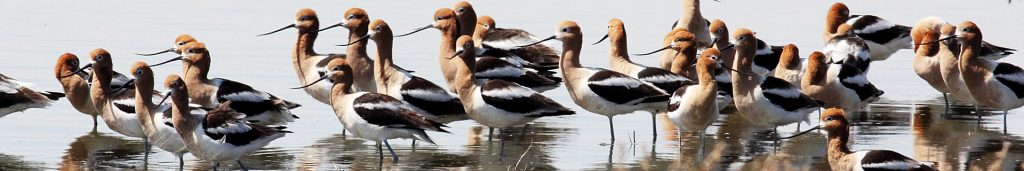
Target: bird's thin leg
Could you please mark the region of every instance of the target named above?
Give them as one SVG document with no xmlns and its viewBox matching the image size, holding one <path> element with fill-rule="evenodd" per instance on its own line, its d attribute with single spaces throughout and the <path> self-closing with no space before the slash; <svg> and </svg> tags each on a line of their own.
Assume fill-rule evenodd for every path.
<svg viewBox="0 0 1024 171">
<path fill-rule="evenodd" d="M 247 171 L 248 171 L 247 167 L 239 160 L 237 159 L 235 160 L 237 164 L 241 167 L 242 170 Z"/>
<path fill-rule="evenodd" d="M 399 159 L 396 154 L 393 150 L 391 146 L 389 144 L 387 140 L 385 139 L 383 142 L 384 144 L 387 148 L 391 154 L 393 159 L 393 163 L 398 163 Z"/>
<path fill-rule="evenodd" d="M 615 139 L 614 130 L 614 126 L 612 118 L 612 116 L 608 116 L 608 120 L 611 139 L 611 143 L 614 144 Z"/>
</svg>

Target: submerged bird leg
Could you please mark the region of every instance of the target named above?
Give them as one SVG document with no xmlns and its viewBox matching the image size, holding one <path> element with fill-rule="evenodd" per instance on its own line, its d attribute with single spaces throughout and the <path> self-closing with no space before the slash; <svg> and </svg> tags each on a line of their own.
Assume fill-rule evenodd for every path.
<svg viewBox="0 0 1024 171">
<path fill-rule="evenodd" d="M 236 163 L 240 166 L 242 170 L 248 171 L 247 167 L 239 160 L 237 158 L 236 161 L 235 159 Z"/>
<path fill-rule="evenodd" d="M 656 141 L 657 137 L 657 127 L 656 120 L 657 113 L 654 113 L 652 112 L 652 131 L 653 138 L 652 141 Z"/>
<path fill-rule="evenodd" d="M 522 137 L 524 137 L 526 132 L 528 131 L 529 125 L 530 124 L 524 124 L 524 126 L 521 131 L 519 136 Z"/>
<path fill-rule="evenodd" d="M 379 153 L 379 160 L 382 164 L 383 160 L 383 151 L 382 146 L 380 142 L 377 142 L 376 144 L 378 155 Z"/>
<path fill-rule="evenodd" d="M 499 138 L 500 143 L 499 148 L 499 160 L 502 156 L 503 158 L 504 146 L 505 140 L 502 129 L 500 127 L 498 130 L 499 136 L 500 140 Z"/>
<path fill-rule="evenodd" d="M 183 160 L 183 155 L 185 154 L 175 154 L 179 161 L 179 170 L 183 170 L 184 163 Z"/>
<path fill-rule="evenodd" d="M 608 120 L 611 139 L 611 144 L 614 144 L 615 138 L 614 131 L 614 127 L 613 123 L 612 116 L 608 116 Z"/>
<path fill-rule="evenodd" d="M 945 107 L 947 111 L 951 109 L 949 108 L 950 106 L 949 101 L 947 95 L 947 93 L 942 93 L 944 100 L 945 103 Z"/>
<path fill-rule="evenodd" d="M 393 150 L 391 146 L 389 144 L 387 140 L 385 139 L 383 142 L 384 144 L 387 148 L 392 156 L 393 160 L 393 163 L 398 163 L 399 159 L 396 154 Z"/>
<path fill-rule="evenodd" d="M 678 133 L 677 140 L 677 144 L 680 148 L 681 150 L 682 148 L 681 144 L 682 146 L 683 133 L 682 129 L 677 129 L 677 135 Z"/>
<path fill-rule="evenodd" d="M 489 127 L 488 137 L 488 141 L 491 141 L 492 139 L 492 137 L 494 129 L 493 127 Z"/>
</svg>

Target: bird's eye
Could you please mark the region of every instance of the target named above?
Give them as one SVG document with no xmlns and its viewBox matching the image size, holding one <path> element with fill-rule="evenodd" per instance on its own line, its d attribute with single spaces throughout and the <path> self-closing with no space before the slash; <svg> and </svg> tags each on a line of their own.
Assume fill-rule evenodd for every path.
<svg viewBox="0 0 1024 171">
<path fill-rule="evenodd" d="M 490 28 L 490 25 L 486 24 L 484 24 L 482 25 L 486 28 Z"/>
<path fill-rule="evenodd" d="M 713 60 L 717 60 L 719 58 L 716 56 L 711 56 L 712 61 Z"/>
<path fill-rule="evenodd" d="M 340 71 L 341 69 L 341 67 L 340 66 L 336 66 L 331 69 L 334 71 Z"/>
<path fill-rule="evenodd" d="M 459 13 L 462 13 L 466 10 L 462 7 L 460 7 L 458 10 Z"/>
<path fill-rule="evenodd" d="M 747 38 L 745 37 L 739 37 L 738 40 L 744 40 Z"/>
<path fill-rule="evenodd" d="M 135 75 L 140 76 L 138 75 L 142 75 L 143 71 L 140 69 L 139 69 L 135 71 Z"/>
<path fill-rule="evenodd" d="M 562 28 L 561 31 L 564 32 L 568 33 L 569 32 L 569 28 Z"/>
<path fill-rule="evenodd" d="M 180 46 L 185 45 L 185 42 L 179 42 L 176 44 Z"/>
<path fill-rule="evenodd" d="M 968 32 L 971 30 L 969 28 L 965 28 L 961 30 L 964 32 Z"/>
<path fill-rule="evenodd" d="M 442 16 L 441 18 L 440 16 L 435 19 L 436 20 L 442 20 Z"/>
<path fill-rule="evenodd" d="M 76 59 L 76 61 L 71 61 L 70 63 L 71 65 L 75 65 L 75 66 L 79 65 L 79 63 Z"/>
<path fill-rule="evenodd" d="M 96 58 L 98 60 L 103 60 L 104 58 L 104 56 L 102 55 L 97 55 Z"/>
<path fill-rule="evenodd" d="M 685 40 L 683 38 L 679 38 L 675 40 L 678 42 L 682 42 Z"/>
<path fill-rule="evenodd" d="M 376 26 L 374 29 L 378 31 L 382 30 L 382 27 L 380 26 Z"/>
<path fill-rule="evenodd" d="M 350 15 L 346 18 L 350 19 L 354 19 L 357 17 L 354 15 Z"/>
</svg>

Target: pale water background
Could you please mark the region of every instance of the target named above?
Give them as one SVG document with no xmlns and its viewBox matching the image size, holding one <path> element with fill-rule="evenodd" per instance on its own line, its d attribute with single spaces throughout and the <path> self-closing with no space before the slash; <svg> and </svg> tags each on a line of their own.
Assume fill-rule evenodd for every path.
<svg viewBox="0 0 1024 171">
<path fill-rule="evenodd" d="M 825 137 L 817 133 L 781 142 L 776 149 L 763 131 L 747 128 L 736 114 L 726 114 L 710 130 L 705 151 L 698 150 L 699 142 L 687 137 L 682 148 L 675 144 L 676 135 L 669 121 L 660 118 L 657 142 L 651 144 L 650 115 L 643 112 L 615 117 L 618 141 L 609 147 L 606 118 L 586 112 L 571 102 L 564 87 L 548 91 L 545 95 L 577 111 L 577 115 L 540 119 L 532 123 L 528 133 L 521 135 L 518 129 L 509 131 L 503 157 L 498 156 L 497 140 L 489 142 L 472 128 L 478 125 L 469 120 L 449 124 L 452 134 L 432 133 L 438 146 L 420 144 L 413 148 L 408 140 L 391 141 L 402 161 L 396 165 L 387 160 L 379 167 L 373 142 L 342 136 L 340 124 L 328 106 L 315 101 L 303 91 L 286 89 L 298 85 L 290 60 L 296 32 L 291 30 L 265 37 L 254 36 L 291 23 L 298 8 L 312 8 L 318 12 L 322 27 L 340 21 L 342 12 L 351 7 L 365 8 L 373 19 L 386 19 L 397 33 L 431 23 L 431 16 L 437 8 L 451 8 L 455 1 L 127 1 L 100 0 L 95 1 L 0 1 L 0 72 L 23 81 L 35 83 L 38 90 L 61 90 L 51 72 L 57 57 L 64 52 L 76 53 L 84 62 L 89 51 L 95 48 L 105 48 L 114 55 L 115 70 L 124 72 L 131 61 L 142 60 L 153 63 L 173 56 L 169 55 L 145 58 L 131 54 L 167 49 L 176 35 L 189 33 L 206 43 L 212 52 L 213 66 L 211 76 L 238 80 L 305 106 L 292 111 L 303 118 L 288 125 L 292 133 L 242 160 L 253 170 L 505 170 L 509 167 L 533 170 L 630 170 L 707 169 L 737 170 L 787 168 L 795 170 L 817 170 L 824 165 Z M 948 114 L 943 110 L 941 96 L 912 72 L 912 51 L 903 49 L 888 60 L 874 63 L 868 78 L 886 92 L 881 101 L 871 106 L 871 111 L 849 114 L 853 122 L 852 149 L 890 149 L 920 160 L 939 162 L 941 170 L 993 169 L 1012 170 L 1017 160 L 1024 159 L 1024 128 L 1021 110 L 1011 110 L 1006 121 L 1000 112 L 984 112 L 983 120 L 977 120 L 970 108 L 959 104 Z M 155 149 L 144 162 L 140 139 L 118 135 L 101 123 L 93 134 L 90 118 L 75 111 L 65 99 L 46 109 L 32 109 L 0 118 L 0 170 L 154 169 L 159 170 L 177 169 L 177 161 L 168 153 Z M 613 17 L 621 18 L 627 25 L 632 54 L 659 48 L 662 37 L 680 14 L 681 1 L 596 1 L 584 0 L 562 1 L 521 0 L 472 2 L 479 15 L 492 15 L 500 27 L 525 29 L 543 37 L 553 33 L 557 22 L 575 19 L 583 28 L 586 42 L 592 42 L 604 34 L 607 21 Z M 724 0 L 720 2 L 707 1 L 702 4 L 704 17 L 723 19 L 732 31 L 744 27 L 753 29 L 759 38 L 776 45 L 793 43 L 799 46 L 802 56 L 822 48 L 821 35 L 825 13 L 832 1 L 746 1 Z M 1021 3 L 1002 1 L 860 1 L 846 2 L 853 14 L 875 14 L 898 24 L 911 25 L 924 16 L 938 16 L 953 24 L 972 19 L 984 32 L 986 41 L 1011 48 L 1024 49 L 1024 11 Z M 437 63 L 438 31 L 429 30 L 412 36 L 395 39 L 396 63 L 442 85 Z M 319 35 L 316 50 L 321 53 L 344 53 L 344 48 L 332 46 L 347 41 L 343 29 L 335 29 Z M 585 46 L 582 53 L 584 66 L 607 67 L 607 45 Z M 186 155 L 186 170 L 206 170 L 211 164 Z M 157 68 L 157 78 L 180 72 L 179 63 Z M 1024 65 L 1024 57 L 1015 54 L 1001 61 Z M 657 57 L 633 57 L 638 62 L 654 65 Z M 796 124 L 778 128 L 784 136 L 795 132 Z M 237 168 L 232 162 L 227 168 Z"/>
</svg>

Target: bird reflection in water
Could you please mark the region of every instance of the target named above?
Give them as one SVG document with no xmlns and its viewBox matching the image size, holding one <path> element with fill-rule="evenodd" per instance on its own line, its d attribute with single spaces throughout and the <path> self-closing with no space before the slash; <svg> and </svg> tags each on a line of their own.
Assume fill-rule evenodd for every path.
<svg viewBox="0 0 1024 171">
<path fill-rule="evenodd" d="M 84 135 L 79 137 L 70 143 L 69 147 L 62 157 L 62 161 L 60 166 L 60 170 L 100 170 L 123 169 L 135 169 L 145 166 L 141 163 L 144 153 L 143 142 L 139 139 L 129 140 L 117 135 L 101 133 L 94 130 Z"/>
</svg>

